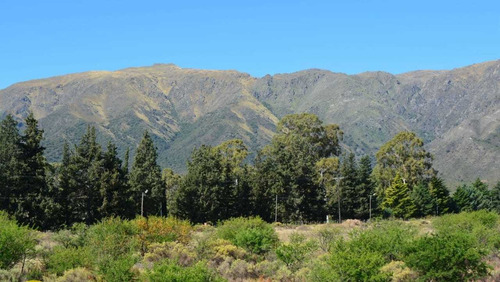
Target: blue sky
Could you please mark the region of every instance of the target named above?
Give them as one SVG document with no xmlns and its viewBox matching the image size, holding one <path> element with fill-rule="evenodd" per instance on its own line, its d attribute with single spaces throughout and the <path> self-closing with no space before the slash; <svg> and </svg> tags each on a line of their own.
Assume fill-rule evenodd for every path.
<svg viewBox="0 0 500 282">
<path fill-rule="evenodd" d="M 171 1 L 24 1 L 4 0 L 0 6 L 0 89 L 16 82 L 90 70 L 115 70 L 132 66 L 143 66 L 158 63 L 174 63 L 182 67 L 209 69 L 236 69 L 258 77 L 268 74 L 290 72 L 310 68 L 319 68 L 352 74 L 370 70 L 380 70 L 397 73 L 420 69 L 448 69 L 500 58 L 500 1 L 309 1 Z"/>
</svg>

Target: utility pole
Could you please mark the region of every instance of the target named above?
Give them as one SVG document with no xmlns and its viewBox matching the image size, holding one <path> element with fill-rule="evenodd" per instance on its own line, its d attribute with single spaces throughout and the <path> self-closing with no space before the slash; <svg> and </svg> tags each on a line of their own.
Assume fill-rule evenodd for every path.
<svg viewBox="0 0 500 282">
<path fill-rule="evenodd" d="M 341 197 L 341 189 L 339 183 L 340 185 L 340 180 L 344 178 L 345 177 L 336 177 L 334 178 L 337 182 L 337 186 L 338 200 L 338 222 L 341 223 L 341 203 L 340 205 Z"/>
<path fill-rule="evenodd" d="M 372 196 L 374 196 L 377 194 L 375 193 L 371 194 L 369 196 L 369 221 L 371 221 L 372 213 Z"/>
<path fill-rule="evenodd" d="M 277 218 L 278 206 L 278 196 L 276 193 L 275 200 L 275 222 L 277 222 Z"/>
<path fill-rule="evenodd" d="M 144 196 L 147 194 L 148 190 L 144 191 L 146 192 L 142 192 L 141 201 L 141 217 L 143 217 L 144 211 Z"/>
</svg>

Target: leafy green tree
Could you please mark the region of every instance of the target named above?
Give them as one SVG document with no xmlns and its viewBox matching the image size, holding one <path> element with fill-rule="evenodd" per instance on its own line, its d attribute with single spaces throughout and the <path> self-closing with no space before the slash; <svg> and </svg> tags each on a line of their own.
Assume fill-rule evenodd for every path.
<svg viewBox="0 0 500 282">
<path fill-rule="evenodd" d="M 161 170 L 157 162 L 157 150 L 149 133 L 146 131 L 137 149 L 129 177 L 129 184 L 131 188 L 132 195 L 132 199 L 136 206 L 135 211 L 138 215 L 140 213 L 141 199 L 142 193 L 149 189 L 149 192 L 144 199 L 144 212 L 146 215 L 153 214 L 161 214 L 166 215 L 166 198 L 164 186 L 161 176 Z"/>
<path fill-rule="evenodd" d="M 398 173 L 397 173 L 391 185 L 386 190 L 384 199 L 382 203 L 382 208 L 390 210 L 395 217 L 407 219 L 415 215 L 416 209 L 415 204 L 411 198 L 410 193 L 408 186 Z"/>
<path fill-rule="evenodd" d="M 452 208 L 452 200 L 450 197 L 449 191 L 445 185 L 443 180 L 438 177 L 432 177 L 429 183 L 429 191 L 434 200 L 434 204 L 435 214 L 438 215 L 450 212 Z"/>
<path fill-rule="evenodd" d="M 377 194 L 384 195 L 384 191 L 393 184 L 391 182 L 395 177 L 399 173 L 401 180 L 403 178 L 411 191 L 418 183 L 427 183 L 429 179 L 436 175 L 436 171 L 432 167 L 432 155 L 423 148 L 423 140 L 419 138 L 412 132 L 404 131 L 399 133 L 392 139 L 381 147 L 376 155 L 377 163 L 374 169 L 373 174 L 377 182 Z"/>
<path fill-rule="evenodd" d="M 330 157 L 326 158 L 322 158 L 315 164 L 318 177 L 318 183 L 323 190 L 325 190 L 326 200 L 326 209 L 329 214 L 334 214 L 338 213 L 336 204 L 341 194 L 340 188 L 338 184 L 338 180 L 340 179 L 340 162 L 338 157 Z"/>
<path fill-rule="evenodd" d="M 478 209 L 491 209 L 492 204 L 492 200 L 490 191 L 488 189 L 488 185 L 484 183 L 478 178 L 472 183 L 472 186 L 480 195 L 481 200 L 478 206 Z"/>
<path fill-rule="evenodd" d="M 264 190 L 256 193 L 265 197 L 262 202 L 272 202 L 273 195 L 279 197 L 278 206 L 279 220 L 287 222 L 294 221 L 321 221 L 325 215 L 324 208 L 325 189 L 318 184 L 315 164 L 322 158 L 330 157 L 339 154 L 340 150 L 339 142 L 342 137 L 342 132 L 336 124 L 324 125 L 316 115 L 304 113 L 302 114 L 294 114 L 285 116 L 278 124 L 276 133 L 273 137 L 272 142 L 261 151 L 256 161 L 257 176 L 260 180 L 257 188 Z M 262 216 L 269 219 L 274 212 L 273 205 L 267 205 L 267 211 L 263 211 Z"/>
<path fill-rule="evenodd" d="M 175 196 L 179 189 L 182 179 L 182 175 L 176 174 L 173 170 L 169 168 L 165 168 L 162 172 L 162 180 L 165 186 L 166 193 L 166 197 L 167 209 L 170 214 L 177 214 L 175 202 Z"/>
</svg>

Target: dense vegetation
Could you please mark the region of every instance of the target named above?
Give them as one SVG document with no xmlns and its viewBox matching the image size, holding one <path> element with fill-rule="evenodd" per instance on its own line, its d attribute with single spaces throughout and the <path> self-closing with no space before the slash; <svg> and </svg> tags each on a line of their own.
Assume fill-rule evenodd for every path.
<svg viewBox="0 0 500 282">
<path fill-rule="evenodd" d="M 304 225 L 272 225 L 259 218 L 236 218 L 221 222 L 215 227 L 207 225 L 191 225 L 186 221 L 154 216 L 125 220 L 113 217 L 105 219 L 93 225 L 77 224 L 68 229 L 44 233 L 18 225 L 4 213 L 0 213 L 0 222 L 4 228 L 0 229 L 0 281 L 15 281 L 29 279 L 48 281 L 234 281 L 248 280 L 315 281 L 466 281 L 488 277 L 491 281 L 500 279 L 499 248 L 500 216 L 496 213 L 482 210 L 468 213 L 452 214 L 421 220 L 384 220 L 365 223 L 353 220 L 340 224 Z"/>
<path fill-rule="evenodd" d="M 240 140 L 229 140 L 215 147 L 204 145 L 192 151 L 186 175 L 178 175 L 168 168 L 162 171 L 157 162 L 157 153 L 151 136 L 145 132 L 130 166 L 128 152 L 122 161 L 111 141 L 104 150 L 98 142 L 95 129 L 89 125 L 78 145 L 64 144 L 62 162 L 50 165 L 44 158 L 43 133 L 32 113 L 26 119 L 24 132 L 20 134 L 17 123 L 10 114 L 0 122 L 0 210 L 6 211 L 0 215 L 0 276 L 0 281 L 26 274 L 30 278 L 62 279 L 67 280 L 83 277 L 113 281 L 143 280 L 188 281 L 256 278 L 323 280 L 389 280 L 396 275 L 404 280 L 467 280 L 486 276 L 489 270 L 487 261 L 497 257 L 500 242 L 497 238 L 500 206 L 500 182 L 491 189 L 478 179 L 470 185 L 459 186 L 452 196 L 432 165 L 432 157 L 423 147 L 423 141 L 411 132 L 401 132 L 379 150 L 373 170 L 370 157 L 341 153 L 342 130 L 335 124 L 325 124 L 313 114 L 286 115 L 279 123 L 271 143 L 263 148 L 251 163 L 246 145 Z M 353 230 L 349 233 L 327 226 L 310 236 L 291 234 L 289 240 L 279 241 L 274 229 L 267 223 L 272 221 L 295 224 L 323 222 L 327 214 L 337 220 L 381 218 L 407 219 L 440 215 L 427 230 L 402 221 L 378 221 Z M 200 223 L 218 224 L 217 228 L 192 225 Z M 38 233 L 34 229 L 57 233 Z"/>
<path fill-rule="evenodd" d="M 371 216 L 382 217 L 410 218 L 464 211 L 487 210 L 500 210 L 500 182 L 492 189 L 478 179 L 470 185 L 459 186 L 452 196 L 432 165 L 432 157 L 423 147 L 423 141 L 411 132 L 401 132 L 379 150 L 373 172 L 370 157 L 366 156 L 357 159 L 354 154 L 340 153 L 343 133 L 336 124 L 325 125 L 313 114 L 297 114 L 285 116 L 279 123 L 271 143 L 262 149 L 251 164 L 247 147 L 241 140 L 229 140 L 215 147 L 204 145 L 192 151 L 186 175 L 177 175 L 170 169 L 161 170 L 157 162 L 157 153 L 151 136 L 146 132 L 137 148 L 133 163 L 129 165 L 128 152 L 123 160 L 117 154 L 116 146 L 109 141 L 105 151 L 98 142 L 95 129 L 89 125 L 78 145 L 64 145 L 61 163 L 49 164 L 44 157 L 43 131 L 31 113 L 26 119 L 24 133 L 20 134 L 17 123 L 10 114 L 0 122 L 0 209 L 13 216 L 19 223 L 42 230 L 57 230 L 81 222 L 89 225 L 108 217 L 132 219 L 138 214 L 163 216 L 170 215 L 195 223 L 214 222 L 235 217 L 258 216 L 268 222 L 275 221 L 289 223 L 320 222 L 325 220 L 327 214 L 336 219 L 367 219 Z"/>
</svg>

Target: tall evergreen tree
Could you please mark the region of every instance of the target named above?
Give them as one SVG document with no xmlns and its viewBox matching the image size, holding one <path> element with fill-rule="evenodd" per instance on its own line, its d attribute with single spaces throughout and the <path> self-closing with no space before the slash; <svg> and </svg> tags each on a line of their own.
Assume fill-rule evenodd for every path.
<svg viewBox="0 0 500 282">
<path fill-rule="evenodd" d="M 410 196 L 410 190 L 407 183 L 402 179 L 398 172 L 391 184 L 386 190 L 384 199 L 382 203 L 382 208 L 386 209 L 396 217 L 406 219 L 411 217 L 415 215 L 416 210 L 416 206 Z"/>
<path fill-rule="evenodd" d="M 411 198 L 415 205 L 416 209 L 415 216 L 420 217 L 424 217 L 432 214 L 434 210 L 436 205 L 436 201 L 431 194 L 427 185 L 421 183 L 416 185 L 411 192 Z"/>
<path fill-rule="evenodd" d="M 360 159 L 358 168 L 357 173 L 357 185 L 356 187 L 357 203 L 354 214 L 355 218 L 364 219 L 368 219 L 370 212 L 370 203 L 371 201 L 372 210 L 375 210 L 375 204 L 376 202 L 374 198 L 374 184 L 371 177 L 372 172 L 372 168 L 371 161 L 369 156 L 365 156 Z"/>
<path fill-rule="evenodd" d="M 492 209 L 500 213 L 500 180 L 493 188 L 490 193 L 491 193 L 492 205 Z"/>
<path fill-rule="evenodd" d="M 152 139 L 148 132 L 146 131 L 136 151 L 133 164 L 129 176 L 129 183 L 132 195 L 132 200 L 135 204 L 135 213 L 140 215 L 141 199 L 141 195 L 147 190 L 149 191 L 144 198 L 144 215 L 156 214 L 159 215 L 161 214 L 166 215 L 166 196 L 164 186 L 162 182 L 161 170 L 157 162 L 157 151 Z"/>
<path fill-rule="evenodd" d="M 434 200 L 434 204 L 435 214 L 439 215 L 447 213 L 451 211 L 451 200 L 449 192 L 442 179 L 438 177 L 432 177 L 429 183 L 429 191 Z"/>
<path fill-rule="evenodd" d="M 75 152 L 71 158 L 69 167 L 70 179 L 70 189 L 69 198 L 72 211 L 71 215 L 72 217 L 71 221 L 76 222 L 83 220 L 88 224 L 96 222 L 100 217 L 98 209 L 100 205 L 100 193 L 99 189 L 103 163 L 102 150 L 101 146 L 97 142 L 96 135 L 96 131 L 94 127 L 88 125 L 86 133 L 82 137 L 78 146 L 76 146 Z"/>
<path fill-rule="evenodd" d="M 126 174 L 122 167 L 122 162 L 117 155 L 117 148 L 110 140 L 107 146 L 107 150 L 103 156 L 103 169 L 100 180 L 100 188 L 101 204 L 99 207 L 99 212 L 101 217 L 109 217 L 113 216 L 115 217 L 132 218 L 134 215 L 133 209 L 129 209 L 132 203 L 130 200 L 131 196 L 126 178 Z"/>
<path fill-rule="evenodd" d="M 345 219 L 350 219 L 355 218 L 356 211 L 358 207 L 358 199 L 359 195 L 356 193 L 358 192 L 356 188 L 358 184 L 357 166 L 354 153 L 350 153 L 343 161 L 340 170 L 342 179 L 338 182 L 339 184 L 339 191 L 340 195 L 338 199 L 340 202 L 341 217 Z"/>
<path fill-rule="evenodd" d="M 13 116 L 9 114 L 0 123 L 0 210 L 5 210 L 12 214 L 17 208 L 20 201 L 21 201 L 18 189 L 22 175 L 23 165 L 21 158 L 22 154 L 21 147 L 21 136 L 17 127 L 18 123 L 15 121 Z"/>
<path fill-rule="evenodd" d="M 51 205 L 52 199 L 50 198 L 46 175 L 46 171 L 48 164 L 43 154 L 45 149 L 41 144 L 43 137 L 43 130 L 39 129 L 38 122 L 34 117 L 33 113 L 30 113 L 25 120 L 26 129 L 21 139 L 21 150 L 22 170 L 17 189 L 18 199 L 20 199 L 16 212 L 16 217 L 19 222 L 36 227 L 46 228 L 45 224 L 48 224 L 48 219 L 46 218 L 47 210 Z"/>
</svg>

